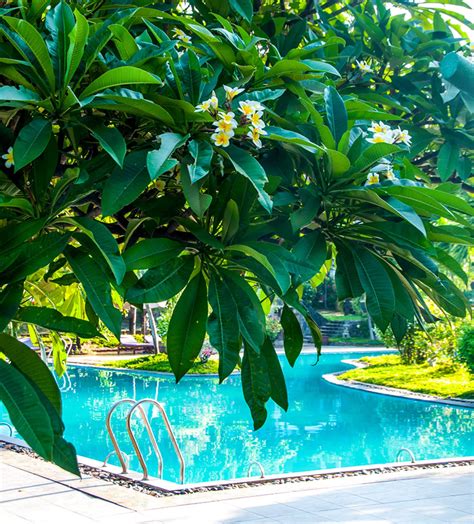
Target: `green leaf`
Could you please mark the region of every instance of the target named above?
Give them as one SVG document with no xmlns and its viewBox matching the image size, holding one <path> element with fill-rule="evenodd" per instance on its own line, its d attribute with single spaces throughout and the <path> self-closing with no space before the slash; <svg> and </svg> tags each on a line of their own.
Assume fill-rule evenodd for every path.
<svg viewBox="0 0 474 524">
<path fill-rule="evenodd" d="M 126 265 L 127 271 L 142 269 L 147 269 L 157 267 L 163 263 L 175 258 L 182 252 L 184 246 L 178 242 L 167 238 L 153 238 L 143 240 L 127 249 L 122 255 Z"/>
<path fill-rule="evenodd" d="M 438 155 L 437 168 L 438 173 L 442 181 L 445 181 L 449 179 L 456 169 L 460 153 L 460 149 L 458 145 L 450 142 L 445 142 L 442 146 L 439 151 Z"/>
<path fill-rule="evenodd" d="M 314 153 L 318 151 L 324 149 L 314 143 L 303 135 L 299 133 L 277 127 L 269 126 L 264 129 L 268 134 L 262 137 L 263 138 L 297 145 L 310 152 Z"/>
<path fill-rule="evenodd" d="M 0 352 L 6 356 L 18 371 L 22 373 L 48 400 L 60 416 L 62 412 L 61 396 L 55 380 L 49 370 L 47 364 L 43 362 L 39 356 L 27 346 L 9 335 L 4 334 L 0 334 Z"/>
<path fill-rule="evenodd" d="M 94 242 L 106 261 L 115 277 L 118 284 L 122 282 L 126 272 L 126 265 L 120 253 L 118 245 L 116 240 L 105 224 L 87 217 L 78 217 L 69 220 L 76 225 Z"/>
<path fill-rule="evenodd" d="M 268 180 L 267 176 L 263 168 L 255 158 L 246 151 L 231 144 L 223 153 L 229 158 L 237 172 L 249 179 L 252 184 L 255 188 L 258 194 L 258 200 L 264 209 L 269 213 L 272 211 L 272 202 L 269 196 L 264 189 L 264 187 Z"/>
<path fill-rule="evenodd" d="M 119 130 L 115 128 L 107 127 L 101 123 L 89 128 L 93 137 L 97 139 L 102 147 L 120 167 L 123 167 L 123 163 L 126 155 L 126 142 Z"/>
<path fill-rule="evenodd" d="M 238 363 L 241 346 L 240 331 L 238 327 L 238 308 L 224 281 L 217 275 L 212 273 L 209 283 L 209 302 L 212 308 L 212 314 L 208 320 L 207 329 L 212 347 L 216 348 L 219 353 L 219 380 L 221 382 L 232 373 Z"/>
<path fill-rule="evenodd" d="M 229 0 L 229 4 L 232 10 L 238 14 L 248 22 L 251 22 L 253 15 L 253 0 Z"/>
<path fill-rule="evenodd" d="M 190 176 L 188 172 L 187 166 L 183 166 L 181 170 L 181 179 L 180 179 L 184 195 L 192 210 L 197 214 L 199 218 L 202 218 L 212 202 L 212 195 L 201 193 L 199 183 L 193 184 L 191 182 Z"/>
<path fill-rule="evenodd" d="M 2 86 L 0 89 L 0 101 L 5 102 L 35 102 L 40 100 L 38 94 L 25 88 L 22 86 L 17 87 L 11 86 Z"/>
<path fill-rule="evenodd" d="M 177 73 L 179 80 L 182 84 L 189 99 L 192 104 L 195 105 L 199 103 L 201 91 L 201 70 L 198 58 L 192 49 L 188 49 L 181 57 L 180 60 L 175 62 L 176 73 Z"/>
<path fill-rule="evenodd" d="M 7 285 L 0 293 L 0 333 L 4 330 L 8 324 L 14 317 L 18 309 L 22 299 L 23 293 L 23 282 L 18 282 Z"/>
<path fill-rule="evenodd" d="M 161 144 L 159 149 L 148 152 L 147 157 L 147 167 L 151 180 L 154 180 L 174 166 L 177 162 L 170 164 L 168 161 L 171 154 L 178 148 L 185 144 L 190 135 L 185 136 L 175 133 L 164 133 L 159 136 Z"/>
<path fill-rule="evenodd" d="M 57 85 L 64 86 L 64 81 L 67 65 L 67 56 L 69 45 L 69 41 L 68 37 L 75 24 L 75 19 L 72 10 L 66 2 L 61 1 L 53 8 L 48 10 L 45 18 L 46 26 L 50 32 L 49 48 L 53 61 Z"/>
<path fill-rule="evenodd" d="M 36 29 L 33 25 L 24 20 L 12 17 L 4 16 L 3 18 L 14 30 L 21 38 L 30 51 L 34 56 L 38 64 L 43 70 L 50 87 L 53 92 L 55 88 L 55 79 L 53 65 L 44 38 Z M 22 52 L 23 57 L 29 61 L 29 57 Z"/>
<path fill-rule="evenodd" d="M 244 278 L 237 276 L 234 272 L 221 269 L 219 273 L 222 278 L 223 284 L 227 289 L 229 300 L 233 301 L 237 307 L 238 319 L 238 325 L 243 336 L 247 343 L 258 353 L 264 341 L 266 333 L 266 327 L 265 316 L 260 302 L 254 291 Z"/>
<path fill-rule="evenodd" d="M 303 347 L 303 335 L 300 323 L 292 310 L 288 305 L 284 304 L 280 320 L 281 325 L 283 329 L 284 335 L 283 339 L 285 354 L 290 365 L 293 367 Z"/>
<path fill-rule="evenodd" d="M 207 141 L 199 140 L 193 140 L 189 142 L 188 151 L 194 159 L 194 163 L 189 165 L 188 166 L 188 170 L 191 181 L 193 184 L 207 175 L 210 169 L 213 156 L 213 148 Z"/>
<path fill-rule="evenodd" d="M 167 335 L 167 348 L 169 361 L 177 382 L 183 377 L 193 364 L 201 349 L 206 332 L 207 308 L 207 290 L 204 275 L 200 272 L 190 281 L 181 295 L 173 311 Z"/>
<path fill-rule="evenodd" d="M 239 227 L 239 210 L 237 205 L 234 200 L 230 199 L 227 204 L 225 209 L 223 218 L 222 223 L 222 241 L 225 243 L 231 240 L 238 231 Z"/>
<path fill-rule="evenodd" d="M 258 429 L 263 426 L 267 417 L 267 413 L 265 405 L 271 394 L 271 385 L 269 379 L 265 360 L 250 347 L 246 345 L 241 368 L 241 378 L 244 397 L 250 409 L 254 424 L 254 430 Z"/>
<path fill-rule="evenodd" d="M 129 288 L 126 294 L 126 299 L 133 304 L 141 304 L 158 302 L 166 300 L 176 295 L 187 283 L 194 267 L 194 257 L 190 256 L 181 256 L 164 262 L 159 266 L 153 269 L 149 269 L 138 281 L 133 287 Z"/>
<path fill-rule="evenodd" d="M 344 102 L 334 87 L 330 86 L 325 88 L 324 93 L 324 97 L 326 110 L 326 114 L 329 126 L 336 142 L 337 145 L 342 136 L 346 132 L 348 125 L 348 120 L 347 113 Z"/>
<path fill-rule="evenodd" d="M 136 67 L 130 66 L 122 66 L 109 70 L 90 83 L 78 97 L 82 100 L 93 94 L 119 85 L 142 84 L 162 84 L 161 80 L 156 76 L 146 71 Z"/>
<path fill-rule="evenodd" d="M 340 152 L 332 149 L 327 149 L 326 152 L 330 160 L 330 170 L 333 176 L 339 176 L 344 174 L 350 169 L 351 165 L 350 161 L 347 156 Z"/>
<path fill-rule="evenodd" d="M 53 331 L 50 333 L 52 344 L 53 367 L 59 378 L 64 374 L 67 368 L 66 364 L 67 356 L 65 345 L 63 341 L 56 332 Z"/>
<path fill-rule="evenodd" d="M 81 283 L 86 293 L 87 298 L 95 312 L 117 339 L 120 340 L 121 326 L 122 315 L 120 311 L 114 307 L 111 295 L 111 286 L 108 278 L 100 263 L 78 249 L 73 248 L 69 246 L 66 252 L 67 259 L 75 275 Z"/>
<path fill-rule="evenodd" d="M 359 248 L 351 250 L 359 278 L 366 295 L 366 301 L 367 309 L 374 321 L 381 330 L 385 331 L 393 317 L 395 306 L 395 299 L 393 287 L 389 275 L 381 261 L 366 249 Z"/>
<path fill-rule="evenodd" d="M 270 396 L 274 401 L 277 404 L 286 411 L 288 410 L 288 398 L 286 385 L 279 359 L 272 342 L 268 336 L 261 348 L 261 356 L 265 361 L 267 369 L 268 378 L 271 390 Z"/>
<path fill-rule="evenodd" d="M 319 271 L 327 256 L 327 248 L 325 239 L 320 231 L 312 231 L 301 238 L 295 245 L 292 252 L 299 265 L 299 281 L 300 283 L 310 279 L 312 277 Z"/>
<path fill-rule="evenodd" d="M 9 336 L 0 334 L 0 351 L 6 355 L 10 361 L 10 366 L 0 359 L 0 398 L 6 407 L 12 422 L 19 433 L 32 448 L 42 457 L 55 463 L 73 474 L 80 476 L 74 447 L 63 439 L 64 425 L 61 419 L 61 406 L 59 389 L 47 366 L 36 353 L 26 346 Z"/>
<path fill-rule="evenodd" d="M 46 148 L 50 139 L 51 133 L 51 125 L 49 121 L 42 119 L 35 119 L 21 129 L 15 141 L 13 148 L 13 152 L 15 172 L 27 165 L 40 156 Z"/>
<path fill-rule="evenodd" d="M 29 445 L 41 456 L 47 460 L 51 460 L 53 456 L 54 435 L 51 422 L 47 411 L 34 388 L 26 378 L 13 366 L 7 364 L 0 359 L 0 398 L 8 412 L 11 420 L 16 429 Z"/>
<path fill-rule="evenodd" d="M 364 291 L 361 284 L 355 267 L 355 263 L 351 251 L 345 248 L 341 245 L 337 245 L 336 268 L 336 273 L 335 280 L 338 300 L 343 300 L 347 298 L 355 298 L 361 296 Z"/>
<path fill-rule="evenodd" d="M 392 154 L 400 151 L 400 149 L 397 145 L 382 143 L 377 143 L 369 146 L 362 154 L 353 164 L 351 171 L 351 173 L 356 173 L 363 172 L 374 164 L 380 159 Z"/>
<path fill-rule="evenodd" d="M 57 310 L 45 307 L 28 307 L 20 308 L 16 316 L 17 321 L 35 324 L 44 328 L 60 332 L 73 333 L 82 338 L 90 338 L 100 336 L 100 334 L 94 326 L 88 321 L 69 316 L 65 316 Z"/>
<path fill-rule="evenodd" d="M 0 272 L 0 283 L 11 283 L 21 280 L 47 265 L 55 259 L 64 249 L 69 241 L 69 235 L 52 232 L 41 236 L 34 240 L 26 243 L 20 248 L 19 255 L 14 264 L 10 265 L 7 270 Z"/>
<path fill-rule="evenodd" d="M 144 191 L 150 182 L 145 163 L 146 153 L 142 151 L 137 151 L 126 156 L 123 169 L 116 167 L 104 185 L 102 196 L 102 211 L 104 216 L 110 216 L 122 209 L 123 207 L 132 202 Z"/>
<path fill-rule="evenodd" d="M 72 30 L 69 34 L 69 38 L 70 42 L 67 54 L 67 65 L 64 80 L 64 85 L 68 85 L 73 77 L 81 62 L 84 52 L 89 32 L 89 27 L 86 18 L 76 9 L 74 12 L 76 22 Z"/>
</svg>

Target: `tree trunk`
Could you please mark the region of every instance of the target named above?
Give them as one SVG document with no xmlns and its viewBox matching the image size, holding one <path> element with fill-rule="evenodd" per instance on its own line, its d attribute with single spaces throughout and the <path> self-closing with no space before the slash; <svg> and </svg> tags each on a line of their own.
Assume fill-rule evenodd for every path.
<svg viewBox="0 0 474 524">
<path fill-rule="evenodd" d="M 137 321 L 136 308 L 132 306 L 131 305 L 129 312 L 129 328 L 130 334 L 135 335 L 136 333 L 136 319 Z"/>
</svg>

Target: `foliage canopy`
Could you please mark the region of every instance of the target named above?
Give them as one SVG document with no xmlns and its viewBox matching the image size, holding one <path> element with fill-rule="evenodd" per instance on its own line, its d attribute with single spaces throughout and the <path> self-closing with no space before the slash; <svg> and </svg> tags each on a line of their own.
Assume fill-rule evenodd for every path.
<svg viewBox="0 0 474 524">
<path fill-rule="evenodd" d="M 441 242 L 472 246 L 472 209 L 462 188 L 471 190 L 474 97 L 468 90 L 474 69 L 463 29 L 470 24 L 457 13 L 407 2 L 389 2 L 405 11 L 392 13 L 384 0 L 305 2 L 194 0 L 185 3 L 88 1 L 79 2 L 49 1 L 16 2 L 0 8 L 0 136 L 5 162 L 0 169 L 0 332 L 22 324 L 93 338 L 104 325 L 119 339 L 124 300 L 139 307 L 180 295 L 171 319 L 167 342 L 170 363 L 178 381 L 191 368 L 206 335 L 219 353 L 219 374 L 222 381 L 240 364 L 244 395 L 257 428 L 264 424 L 269 398 L 286 410 L 288 403 L 285 382 L 274 347 L 265 330 L 265 313 L 275 296 L 283 300 L 282 322 L 286 355 L 292 365 L 301 351 L 303 338 L 297 314 L 307 322 L 318 352 L 321 346 L 320 330 L 300 300 L 304 282 L 317 286 L 335 263 L 338 299 L 366 296 L 367 309 L 380 330 L 391 329 L 399 341 L 411 322 L 434 322 L 425 301 L 427 296 L 449 315 L 464 317 L 469 307 L 461 288 L 469 279 L 458 261 L 443 249 Z M 63 441 L 55 390 L 41 387 L 44 370 L 38 362 L 29 366 L 10 357 L 15 340 L 4 334 L 0 346 L 11 364 L 0 362 L 1 396 L 13 417 L 23 412 L 27 425 L 17 427 L 27 441 L 42 455 L 74 471 L 72 451 Z M 59 373 L 64 369 L 64 348 L 57 334 L 53 339 L 54 366 Z M 32 388 L 34 410 L 19 393 L 11 404 L 8 395 Z M 36 432 L 44 410 L 52 426 L 46 435 Z"/>
</svg>

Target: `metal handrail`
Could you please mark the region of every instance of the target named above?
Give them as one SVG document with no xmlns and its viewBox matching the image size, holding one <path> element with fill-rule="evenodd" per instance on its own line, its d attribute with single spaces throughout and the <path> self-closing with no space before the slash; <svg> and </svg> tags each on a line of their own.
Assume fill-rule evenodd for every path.
<svg viewBox="0 0 474 524">
<path fill-rule="evenodd" d="M 252 469 L 252 466 L 256 465 L 259 468 L 260 472 L 260 477 L 261 479 L 265 478 L 265 474 L 264 469 L 261 463 L 257 461 L 253 461 L 249 463 L 249 469 L 248 467 L 247 477 L 250 477 L 250 473 Z"/>
<path fill-rule="evenodd" d="M 6 422 L 0 422 L 0 426 L 5 426 L 9 429 L 10 433 L 10 437 L 12 437 L 14 432 L 14 429 L 12 425 Z"/>
<path fill-rule="evenodd" d="M 185 462 L 181 452 L 165 410 L 161 403 L 153 399 L 142 399 L 134 404 L 129 413 L 126 422 L 129 435 L 143 471 L 143 480 L 148 480 L 148 469 L 131 427 L 131 419 L 135 410 L 138 409 L 142 410 L 142 404 L 149 403 L 158 408 L 165 424 L 167 431 L 180 463 L 180 482 L 184 484 Z M 150 428 L 149 436 L 156 453 L 159 454 L 158 447 Z M 161 461 L 160 477 L 161 479 L 162 467 L 162 463 Z"/>
<path fill-rule="evenodd" d="M 411 463 L 415 463 L 416 462 L 415 457 L 413 453 L 410 449 L 406 448 L 401 448 L 398 452 L 396 458 L 396 462 L 399 462 L 399 459 L 403 452 L 404 452 L 408 453 L 410 457 Z"/>
<path fill-rule="evenodd" d="M 106 467 L 108 461 L 111 456 L 115 454 L 116 456 L 117 454 L 118 453 L 114 450 L 108 453 L 103 462 L 102 467 Z M 120 455 L 121 455 L 126 458 L 124 459 L 128 469 L 129 466 L 130 464 L 130 457 L 124 452 L 120 450 Z"/>
<path fill-rule="evenodd" d="M 119 447 L 115 434 L 112 429 L 111 424 L 111 420 L 113 413 L 117 408 L 119 406 L 127 403 L 132 405 L 129 414 L 132 412 L 138 403 L 133 399 L 127 398 L 125 399 L 121 399 L 112 406 L 107 415 L 106 422 L 106 426 L 116 454 L 120 462 L 122 469 L 122 473 L 126 474 L 128 471 L 128 466 L 123 459 L 122 452 Z M 160 479 L 162 477 L 163 465 L 163 459 L 158 447 L 146 414 L 142 407 L 139 405 L 139 411 L 148 434 L 154 448 L 158 463 L 158 473 Z M 139 459 L 140 463 L 143 468 L 143 457 L 139 449 L 137 453 L 137 447 L 132 439 L 132 443 Z M 129 415 L 127 418 L 127 430 L 128 428 L 128 421 Z"/>
</svg>

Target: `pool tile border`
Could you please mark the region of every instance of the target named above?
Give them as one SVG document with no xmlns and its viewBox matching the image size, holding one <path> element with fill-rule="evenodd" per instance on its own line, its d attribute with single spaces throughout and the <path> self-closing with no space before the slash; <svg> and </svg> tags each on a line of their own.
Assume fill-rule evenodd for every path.
<svg viewBox="0 0 474 524">
<path fill-rule="evenodd" d="M 268 475 L 263 478 L 257 477 L 250 477 L 208 482 L 179 484 L 161 479 L 156 479 L 145 481 L 141 479 L 141 474 L 137 472 L 122 473 L 119 467 L 111 465 L 104 467 L 101 461 L 78 455 L 78 461 L 81 466 L 85 467 L 86 473 L 98 476 L 102 479 L 111 482 L 115 480 L 128 482 L 129 487 L 135 486 L 144 488 L 152 494 L 166 496 L 216 490 L 242 488 L 267 484 L 276 484 L 314 481 L 326 479 L 355 476 L 372 475 L 395 472 L 446 467 L 454 467 L 470 465 L 474 465 L 474 456 L 421 460 L 414 463 L 408 462 L 397 462 L 316 470 L 283 474 Z M 21 448 L 25 451 L 15 451 L 34 454 L 30 447 L 21 439 L 0 434 L 0 443 L 9 444 L 16 448 Z"/>
</svg>

